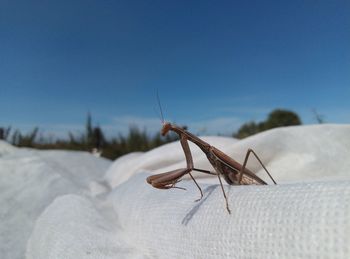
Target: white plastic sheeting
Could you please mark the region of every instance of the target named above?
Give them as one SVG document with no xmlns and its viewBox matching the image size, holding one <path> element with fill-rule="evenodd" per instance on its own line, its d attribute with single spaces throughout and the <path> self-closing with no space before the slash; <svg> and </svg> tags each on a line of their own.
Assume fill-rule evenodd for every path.
<svg viewBox="0 0 350 259">
<path fill-rule="evenodd" d="M 208 137 L 202 138 L 242 163 L 247 148 L 254 148 L 279 185 L 259 186 L 225 186 L 232 214 L 226 213 L 223 196 L 216 177 L 205 178 L 204 174 L 196 173 L 205 195 L 200 202 L 194 202 L 200 195 L 193 182 L 184 180 L 178 184 L 188 190 L 160 190 L 152 188 L 144 180 L 149 175 L 185 166 L 184 157 L 179 143 L 172 143 L 145 153 L 130 154 L 115 161 L 107 170 L 108 162 L 84 153 L 44 151 L 40 152 L 9 147 L 3 152 L 0 144 L 0 214 L 1 218 L 0 247 L 0 258 L 28 258 L 32 259 L 53 258 L 350 258 L 350 163 L 350 125 L 317 125 L 275 129 L 240 141 L 222 137 Z M 212 169 L 202 153 L 191 144 L 196 168 Z M 268 178 L 252 157 L 248 167 L 268 182 Z"/>
</svg>

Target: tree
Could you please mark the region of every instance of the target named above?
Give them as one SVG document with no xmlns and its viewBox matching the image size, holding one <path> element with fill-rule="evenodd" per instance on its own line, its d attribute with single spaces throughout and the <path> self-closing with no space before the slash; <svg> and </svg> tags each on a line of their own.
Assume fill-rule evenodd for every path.
<svg viewBox="0 0 350 259">
<path fill-rule="evenodd" d="M 86 141 L 89 146 L 92 142 L 93 134 L 92 121 L 92 117 L 90 113 L 91 112 L 88 112 L 86 124 Z"/>
<path fill-rule="evenodd" d="M 301 121 L 298 115 L 295 113 L 291 111 L 280 109 L 274 109 L 268 116 L 267 120 L 264 121 L 259 123 L 251 122 L 246 123 L 241 126 L 237 132 L 233 134 L 233 137 L 241 139 L 269 129 L 279 127 L 296 125 L 300 125 Z"/>
<path fill-rule="evenodd" d="M 13 138 L 15 145 L 22 147 L 34 147 L 36 138 L 38 133 L 38 127 L 36 127 L 30 132 L 25 135 L 23 135 L 18 131 L 16 131 Z"/>
<path fill-rule="evenodd" d="M 9 136 L 11 131 L 11 127 L 3 128 L 1 126 L 0 131 L 0 140 L 7 140 Z"/>
<path fill-rule="evenodd" d="M 276 109 L 269 114 L 268 119 L 264 122 L 263 129 L 264 130 L 265 130 L 273 128 L 285 126 L 300 125 L 301 121 L 298 115 L 295 113 L 291 111 L 279 109 Z"/>
<path fill-rule="evenodd" d="M 259 128 L 258 124 L 252 121 L 247 123 L 246 123 L 241 126 L 237 132 L 237 133 L 234 134 L 233 137 L 241 139 L 257 133 L 260 131 Z"/>
<path fill-rule="evenodd" d="M 319 114 L 316 109 L 311 110 L 313 111 L 316 121 L 320 124 L 321 124 L 325 123 L 324 116 L 324 115 Z"/>
<path fill-rule="evenodd" d="M 103 132 L 99 126 L 95 127 L 94 126 L 92 133 L 92 143 L 95 149 L 96 147 L 98 150 L 102 148 L 105 142 L 105 138 Z"/>
</svg>

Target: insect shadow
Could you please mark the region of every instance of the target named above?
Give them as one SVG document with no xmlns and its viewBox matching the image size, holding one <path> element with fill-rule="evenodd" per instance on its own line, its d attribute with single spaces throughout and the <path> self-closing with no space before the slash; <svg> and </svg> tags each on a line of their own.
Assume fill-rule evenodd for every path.
<svg viewBox="0 0 350 259">
<path fill-rule="evenodd" d="M 204 198 L 195 204 L 190 211 L 186 214 L 181 223 L 181 224 L 186 226 L 192 219 L 193 217 L 197 212 L 205 201 L 211 196 L 215 189 L 219 187 L 219 185 L 210 185 L 203 190 L 204 196 Z"/>
</svg>

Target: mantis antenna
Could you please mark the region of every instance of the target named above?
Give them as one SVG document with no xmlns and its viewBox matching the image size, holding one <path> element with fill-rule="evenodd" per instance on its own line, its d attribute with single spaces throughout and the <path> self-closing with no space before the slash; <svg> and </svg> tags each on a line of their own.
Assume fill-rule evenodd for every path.
<svg viewBox="0 0 350 259">
<path fill-rule="evenodd" d="M 157 97 L 157 102 L 159 107 L 161 118 L 162 123 L 164 123 L 165 120 L 164 119 L 162 108 L 160 101 L 158 90 L 158 88 L 156 93 Z"/>
</svg>

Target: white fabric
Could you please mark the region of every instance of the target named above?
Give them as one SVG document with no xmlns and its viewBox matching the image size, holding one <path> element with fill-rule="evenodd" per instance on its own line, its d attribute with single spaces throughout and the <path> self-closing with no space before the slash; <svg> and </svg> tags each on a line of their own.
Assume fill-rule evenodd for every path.
<svg viewBox="0 0 350 259">
<path fill-rule="evenodd" d="M 290 184 L 274 186 L 258 186 L 230 187 L 226 189 L 232 214 L 228 214 L 225 208 L 222 192 L 218 185 L 203 185 L 204 199 L 196 204 L 194 200 L 200 195 L 192 183 L 183 183 L 182 186 L 187 188 L 188 192 L 176 190 L 155 192 L 150 188 L 144 188 L 144 175 L 139 175 L 115 190 L 113 194 L 114 207 L 119 217 L 119 221 L 127 233 L 128 241 L 132 243 L 151 258 L 326 258 L 349 258 L 350 236 L 350 181 L 336 182 L 322 182 L 303 184 Z M 123 200 L 119 197 L 129 197 Z"/>
<path fill-rule="evenodd" d="M 66 258 L 104 258 L 108 259 L 123 258 L 147 258 L 143 256 L 134 248 L 129 246 L 123 239 L 118 230 L 118 223 L 114 220 L 109 221 L 98 212 L 93 203 L 87 199 L 76 195 L 65 195 L 56 199 L 50 206 L 40 217 L 37 222 L 36 226 L 28 243 L 27 256 L 28 259 L 45 258 L 57 259 Z"/>
<path fill-rule="evenodd" d="M 196 173 L 205 196 L 200 202 L 194 202 L 199 196 L 198 190 L 192 181 L 185 180 L 177 184 L 188 190 L 160 190 L 153 188 L 144 181 L 148 175 L 163 172 L 185 166 L 184 157 L 179 142 L 169 144 L 145 153 L 130 154 L 117 160 L 107 168 L 110 163 L 103 159 L 81 152 L 34 151 L 7 147 L 3 149 L 4 143 L 0 142 L 0 214 L 2 221 L 0 228 L 0 258 L 10 259 L 23 258 L 25 253 L 27 259 L 76 258 L 350 258 L 350 159 L 350 125 L 317 125 L 274 129 L 240 141 L 222 137 L 204 137 L 203 139 L 242 163 L 247 148 L 254 148 L 279 185 L 259 186 L 225 186 L 232 214 L 227 213 L 217 177 Z M 195 167 L 212 170 L 204 155 L 192 145 Z M 252 156 L 248 167 L 262 178 L 269 181 L 264 172 Z"/>
<path fill-rule="evenodd" d="M 37 151 L 29 149 L 25 149 L 9 148 L 8 144 L 0 141 L 0 249 L 0 259 L 15 259 L 24 257 L 27 241 L 31 234 L 36 220 L 47 206 L 57 197 L 69 193 L 75 193 L 86 196 L 91 195 L 92 191 L 91 186 L 100 185 L 96 181 L 101 179 L 110 162 L 104 159 L 94 157 L 89 154 L 81 152 L 57 151 Z"/>
</svg>

